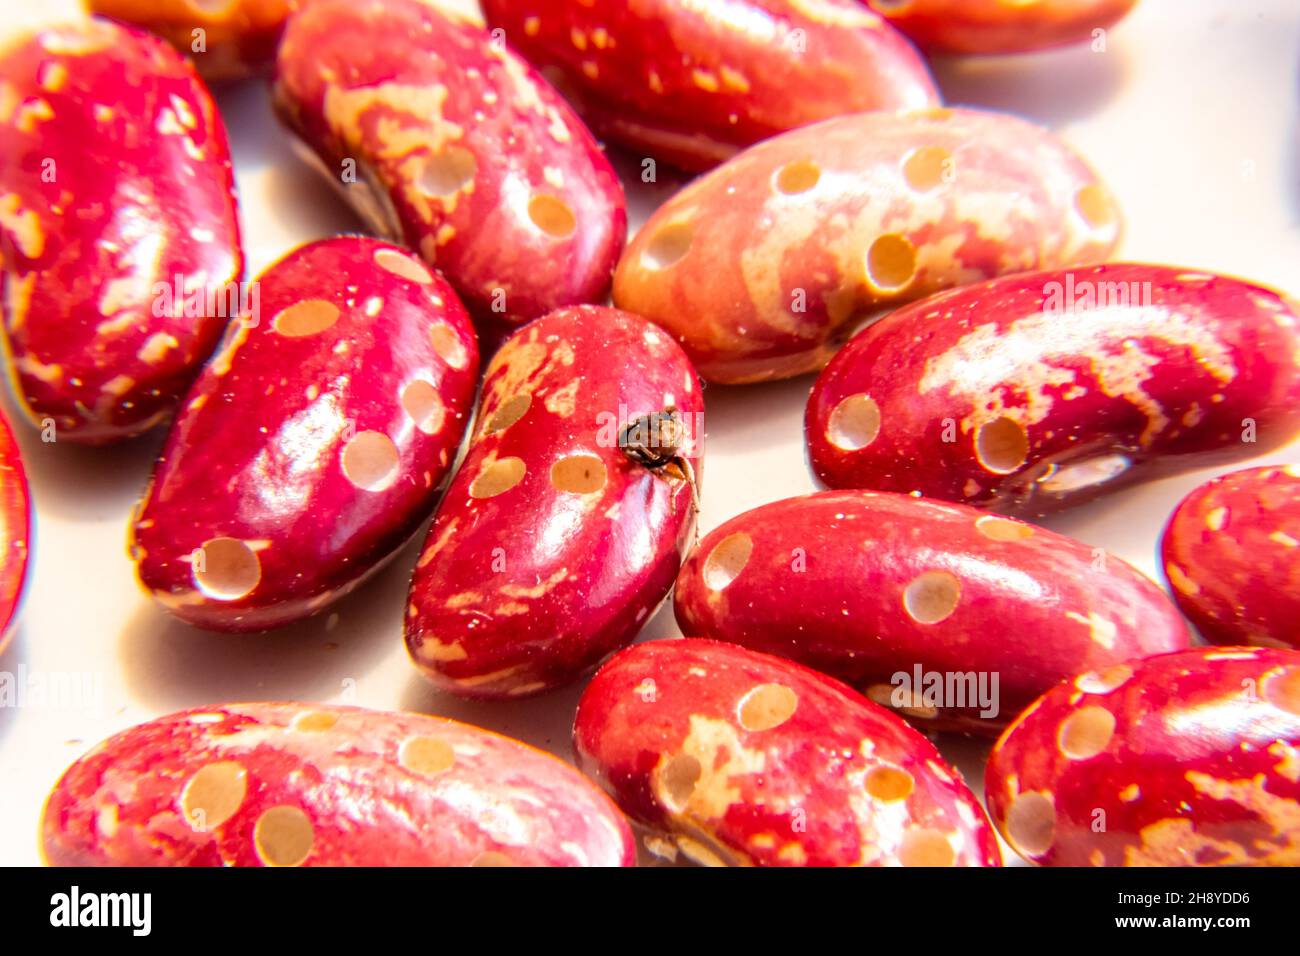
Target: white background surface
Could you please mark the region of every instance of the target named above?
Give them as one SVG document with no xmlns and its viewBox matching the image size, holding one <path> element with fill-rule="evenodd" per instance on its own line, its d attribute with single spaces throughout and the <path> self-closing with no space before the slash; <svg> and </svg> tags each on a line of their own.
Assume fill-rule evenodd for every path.
<svg viewBox="0 0 1300 956">
<path fill-rule="evenodd" d="M 37 515 L 35 545 L 21 627 L 0 661 L 0 671 L 30 680 L 75 672 L 91 682 L 88 706 L 0 708 L 0 864 L 39 864 L 38 823 L 44 797 L 68 764 L 99 740 L 128 726 L 184 707 L 251 699 L 329 701 L 442 714 L 498 730 L 568 757 L 568 734 L 580 686 L 517 703 L 470 704 L 433 691 L 409 664 L 401 637 L 402 608 L 419 540 L 370 584 L 317 619 L 267 635 L 235 636 L 204 633 L 172 619 L 140 592 L 125 552 L 126 522 L 161 440 L 161 434 L 104 451 L 41 443 L 4 395 L 3 406 L 20 439 Z M 939 81 L 949 102 L 1011 110 L 1059 131 L 1090 160 L 1116 193 L 1129 224 L 1119 257 L 1235 273 L 1300 295 L 1300 0 L 1142 0 L 1134 14 L 1110 32 L 1105 54 L 1084 47 L 1027 57 L 937 64 Z M 811 377 L 763 386 L 707 389 L 707 478 L 703 496 L 703 531 L 764 502 L 816 490 L 802 451 L 802 415 Z M 235 154 L 249 278 L 301 242 L 358 226 L 326 186 L 294 156 L 271 116 L 262 84 L 250 83 L 218 93 Z M 1046 523 L 1117 554 L 1154 576 L 1157 535 L 1174 502 L 1212 472 L 1200 472 L 1124 491 Z M 940 743 L 979 794 L 981 743 L 947 739 Z M 665 182 L 632 198 L 635 224 L 676 186 Z M 643 640 L 679 634 L 667 605 L 642 631 Z M 38 5 L 31 0 L 0 0 L 0 29 Z M 1294 447 L 1262 461 L 1300 460 Z"/>
</svg>

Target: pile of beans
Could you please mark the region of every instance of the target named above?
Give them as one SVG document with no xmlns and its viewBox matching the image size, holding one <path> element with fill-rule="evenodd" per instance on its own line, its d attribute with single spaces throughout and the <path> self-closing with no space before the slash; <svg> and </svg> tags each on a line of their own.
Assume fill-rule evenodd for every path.
<svg viewBox="0 0 1300 956">
<path fill-rule="evenodd" d="M 1193 268 L 1110 261 L 1123 232 L 1119 205 L 1088 163 L 1049 131 L 1010 115 L 943 106 L 922 53 L 1005 54 L 1086 41 L 1124 16 L 1135 0 L 739 0 L 713 5 L 683 0 L 483 0 L 484 23 L 423 0 L 245 0 L 211 7 L 172 0 L 94 0 L 99 16 L 32 33 L 0 50 L 0 298 L 9 374 L 29 424 L 67 442 L 104 445 L 165 425 L 168 438 L 130 523 L 130 553 L 145 591 L 176 618 L 215 632 L 269 631 L 320 613 L 375 574 L 434 515 L 412 574 L 403 635 L 412 663 L 444 693 L 486 700 L 517 699 L 587 680 L 574 720 L 575 766 L 478 727 L 440 718 L 303 702 L 215 703 L 143 723 L 100 744 L 59 779 L 45 808 L 41 841 L 53 865 L 634 865 L 639 859 L 719 865 L 1001 866 L 999 838 L 1040 865 L 1300 864 L 1300 465 L 1231 472 L 1195 490 L 1173 512 L 1160 545 L 1168 592 L 1116 557 L 1029 522 L 1137 481 L 1260 456 L 1300 436 L 1300 313 L 1295 302 L 1262 285 Z M 227 134 L 205 82 L 269 74 L 275 115 L 372 231 L 307 243 L 247 282 Z M 705 382 L 741 385 L 815 373 L 804 429 L 811 469 L 827 490 L 760 506 L 698 537 L 705 478 Z M 12 631 L 26 575 L 30 502 L 20 454 L 0 421 L 0 625 Z M 659 208 L 629 242 L 623 185 L 597 137 L 634 157 L 700 174 Z M 991 739 L 983 804 L 927 738 L 945 732 Z M 629 644 L 669 594 L 685 639 Z"/>
</svg>

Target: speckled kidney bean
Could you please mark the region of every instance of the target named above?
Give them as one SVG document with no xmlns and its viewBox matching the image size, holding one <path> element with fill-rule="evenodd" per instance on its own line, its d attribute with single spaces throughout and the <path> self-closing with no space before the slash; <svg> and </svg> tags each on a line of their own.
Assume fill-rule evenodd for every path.
<svg viewBox="0 0 1300 956">
<path fill-rule="evenodd" d="M 161 36 L 191 58 L 199 72 L 210 81 L 235 79 L 267 71 L 273 61 L 277 42 L 286 17 L 301 4 L 301 0 L 89 0 L 89 7 L 95 13 L 147 29 Z"/>
<path fill-rule="evenodd" d="M 1111 263 L 1086 269 L 1019 275 L 956 290 L 898 311 L 858 334 L 824 371 L 813 388 L 805 422 L 813 470 L 826 485 L 913 492 L 1017 514 L 1043 514 L 1134 482 L 1210 464 L 1251 458 L 1284 444 L 1300 430 L 1300 342 L 1295 305 L 1274 291 L 1227 277 L 1163 266 Z"/>
<path fill-rule="evenodd" d="M 863 111 L 917 108 L 937 104 L 939 99 L 925 63 L 904 38 L 855 0 L 738 0 L 712 5 L 682 0 L 659 0 L 630 4 L 623 0 L 484 0 L 490 24 L 504 30 L 509 41 L 535 64 L 559 73 L 563 87 L 599 132 L 632 148 L 687 169 L 706 169 L 758 140 L 832 116 Z"/>
<path fill-rule="evenodd" d="M 634 843 L 626 822 L 605 795 L 568 764 L 511 739 L 444 718 L 306 703 L 252 703 L 190 709 L 145 723 L 112 737 L 74 763 L 57 784 L 46 805 L 42 825 L 44 854 L 52 865 L 187 866 L 626 866 L 634 862 Z"/>
<path fill-rule="evenodd" d="M 1188 647 L 1187 625 L 1163 592 L 1124 561 L 1054 532 L 968 507 L 885 493 L 840 490 L 774 502 L 735 517 L 710 532 L 685 561 L 675 587 L 675 611 L 683 633 L 728 641 L 798 661 L 845 681 L 928 730 L 945 729 L 993 736 L 1033 699 L 1069 675 L 1139 657 Z"/>
<path fill-rule="evenodd" d="M 570 681 L 630 640 L 669 591 L 694 526 L 694 488 L 699 480 L 704 429 L 701 387 L 686 357 L 665 333 L 636 317 L 610 308 L 587 306 L 561 310 L 527 326 L 506 341 L 487 369 L 474 438 L 431 528 L 412 581 L 405 637 L 412 659 L 438 687 L 464 696 L 498 698 L 533 694 Z"/>
<path fill-rule="evenodd" d="M 566 305 L 604 300 L 627 229 L 622 188 L 597 143 L 561 97 L 524 60 L 480 27 L 451 19 L 419 0 L 316 0 L 288 22 L 278 55 L 275 95 L 279 115 L 319 154 L 332 181 L 341 184 L 348 199 L 388 238 L 401 238 L 446 275 L 485 330 L 497 333 Z"/>
<path fill-rule="evenodd" d="M 866 113 L 836 118 L 762 142 L 690 185 L 660 207 L 631 242 L 615 273 L 614 302 L 667 328 L 678 338 L 704 378 L 715 382 L 740 383 L 787 377 L 820 369 L 857 322 L 867 315 L 950 287 L 1016 271 L 1098 261 L 1112 251 L 1120 233 L 1119 215 L 1109 194 L 1085 163 L 1047 131 L 1007 115 L 967 110 L 926 110 L 904 113 Z"/>
<path fill-rule="evenodd" d="M 28 486 L 20 450 L 4 417 L 0 414 L 0 654 L 4 651 L 15 629 L 27 577 L 32 521 Z"/>
<path fill-rule="evenodd" d="M 1300 865 L 1300 652 L 1273 649 L 1202 647 L 1084 674 L 1051 690 L 1036 702 L 1004 734 L 992 751 L 985 777 L 987 806 L 1001 833 L 1019 854 L 1035 864 L 1068 866 Z"/>
<path fill-rule="evenodd" d="M 242 631 L 271 628 L 315 613 L 356 586 L 402 545 L 433 508 L 438 486 L 452 463 L 466 425 L 477 376 L 478 356 L 468 316 L 449 286 L 407 251 L 376 240 L 342 236 L 301 247 L 268 269 L 258 280 L 260 313 L 242 318 L 188 393 L 132 525 L 132 552 L 142 584 L 170 611 L 193 624 L 219 630 Z"/>
<path fill-rule="evenodd" d="M 165 419 L 220 336 L 230 311 L 205 307 L 237 284 L 242 268 L 232 171 L 224 129 L 210 96 L 188 63 L 157 38 L 106 22 L 87 20 L 75 25 L 49 29 L 9 48 L 0 59 L 0 252 L 0 298 L 16 393 L 29 418 L 62 440 L 102 443 L 141 433 Z"/>
<path fill-rule="evenodd" d="M 998 866 L 1001 860 L 993 832 L 975 798 L 925 737 L 837 681 L 796 664 L 725 643 L 688 639 L 648 642 L 621 652 L 600 670 L 581 697 L 573 735 L 580 768 L 599 781 L 629 815 L 651 831 L 645 843 L 652 852 L 708 865 L 812 866 Z"/>
<path fill-rule="evenodd" d="M 992 54 L 1025 52 L 1088 40 L 1104 41 L 1104 31 L 1118 21 L 1132 9 L 1137 0 L 940 0 L 863 0 L 926 51 L 940 53 Z"/>
<path fill-rule="evenodd" d="M 1162 563 L 1178 604 L 1207 640 L 1215 643 L 1300 648 L 1300 532 L 1300 465 L 1258 467 L 1225 475 L 1202 485 L 1181 501 L 1166 526 L 1161 543 Z"/>
</svg>

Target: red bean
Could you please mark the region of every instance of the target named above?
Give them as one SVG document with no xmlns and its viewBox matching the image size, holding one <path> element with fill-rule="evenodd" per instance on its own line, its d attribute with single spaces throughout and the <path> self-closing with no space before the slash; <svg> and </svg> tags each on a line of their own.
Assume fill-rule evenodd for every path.
<svg viewBox="0 0 1300 956">
<path fill-rule="evenodd" d="M 1004 0 L 862 0 L 926 51 L 941 53 L 994 54 L 1024 52 L 1090 40 L 1095 44 L 1105 42 L 1104 32 L 1133 8 L 1137 0 L 1033 0 L 1029 3 Z"/>
<path fill-rule="evenodd" d="M 1046 529 L 961 506 L 885 493 L 846 491 L 821 493 L 770 503 L 735 517 L 710 532 L 685 562 L 674 589 L 677 618 L 683 633 L 724 640 L 799 661 L 845 681 L 928 730 L 945 729 L 993 736 L 1033 699 L 1064 678 L 1081 671 L 1188 647 L 1189 635 L 1184 621 L 1162 591 L 1122 560 Z"/>
<path fill-rule="evenodd" d="M 452 464 L 466 425 L 477 374 L 477 352 L 468 316 L 449 286 L 407 251 L 376 240 L 345 236 L 303 246 L 273 266 L 258 280 L 259 311 L 236 322 L 227 341 L 190 390 L 133 523 L 132 551 L 141 581 L 166 608 L 190 623 L 219 630 L 246 631 L 278 626 L 319 611 L 358 585 L 399 548 L 434 507 L 438 486 Z"/>
<path fill-rule="evenodd" d="M 813 388 L 806 419 L 808 449 L 818 478 L 832 487 L 863 487 L 922 494 L 1020 515 L 1044 514 L 1124 485 L 1215 463 L 1245 459 L 1279 447 L 1300 432 L 1300 336 L 1296 306 L 1277 292 L 1236 279 L 1171 267 L 1136 264 L 1108 264 L 1085 269 L 1024 274 L 962 288 L 893 313 L 855 337 L 824 371 Z"/>
<path fill-rule="evenodd" d="M 0 414 L 0 654 L 4 651 L 15 629 L 27 578 L 27 569 L 31 545 L 31 508 L 28 485 L 20 449 L 6 420 Z"/>
<path fill-rule="evenodd" d="M 412 582 L 405 637 L 413 660 L 438 687 L 466 696 L 507 697 L 534 693 L 569 682 L 631 639 L 669 591 L 694 524 L 692 484 L 700 479 L 704 409 L 699 382 L 681 350 L 658 328 L 619 310 L 591 306 L 560 310 L 520 330 L 504 344 L 487 369 L 474 439 L 432 526 Z M 645 459 L 653 453 L 665 459 L 663 465 Z"/>
<path fill-rule="evenodd" d="M 994 836 L 975 798 L 927 740 L 893 716 L 832 679 L 792 663 L 727 644 L 693 639 L 649 642 L 622 651 L 599 671 L 580 700 L 574 733 L 579 765 L 600 782 L 631 817 L 653 831 L 646 842 L 651 851 L 708 865 L 813 866 L 998 866 L 1001 860 Z"/>
<path fill-rule="evenodd" d="M 1287 648 L 1300 648 L 1300 523 L 1300 465 L 1255 468 L 1224 475 L 1197 488 L 1178 505 L 1164 532 L 1161 548 L 1164 568 L 1179 606 L 1208 640 L 1220 644 L 1260 645 Z"/>
<path fill-rule="evenodd" d="M 165 420 L 237 309 L 242 263 L 232 171 L 224 128 L 209 94 L 188 63 L 156 37 L 101 21 L 87 20 L 77 25 L 48 29 L 9 49 L 0 60 L 0 125 L 5 145 L 0 151 L 0 297 L 17 396 L 31 421 L 59 440 L 101 444 L 138 434 Z"/>
<path fill-rule="evenodd" d="M 1080 676 L 1049 691 L 1020 716 L 994 747 L 986 772 L 986 797 L 991 817 L 1012 847 L 1032 863 L 1073 866 L 1300 865 L 1300 653 L 1272 649 L 1203 647 L 1115 666 Z"/>
<path fill-rule="evenodd" d="M 870 110 L 898 110 L 935 105 L 940 101 L 925 63 L 899 34 L 855 0 L 729 0 L 724 4 L 703 4 L 686 0 L 652 0 L 630 4 L 623 0 L 486 0 L 483 4 L 491 25 L 504 31 L 507 40 L 538 66 L 556 72 L 582 112 L 603 135 L 650 156 L 692 170 L 706 169 L 757 141 L 831 116 Z"/>
</svg>

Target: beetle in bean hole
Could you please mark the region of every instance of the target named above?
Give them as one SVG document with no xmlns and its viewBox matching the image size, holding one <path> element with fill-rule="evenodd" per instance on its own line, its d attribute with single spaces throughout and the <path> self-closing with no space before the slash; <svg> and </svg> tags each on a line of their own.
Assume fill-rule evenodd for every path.
<svg viewBox="0 0 1300 956">
<path fill-rule="evenodd" d="M 653 474 L 666 480 L 688 483 L 691 491 L 693 512 L 698 515 L 700 510 L 698 488 L 693 469 L 689 461 L 680 454 L 685 438 L 685 427 L 676 408 L 670 407 L 659 412 L 641 416 L 625 425 L 618 435 L 618 446 L 630 460 L 644 466 Z"/>
</svg>

